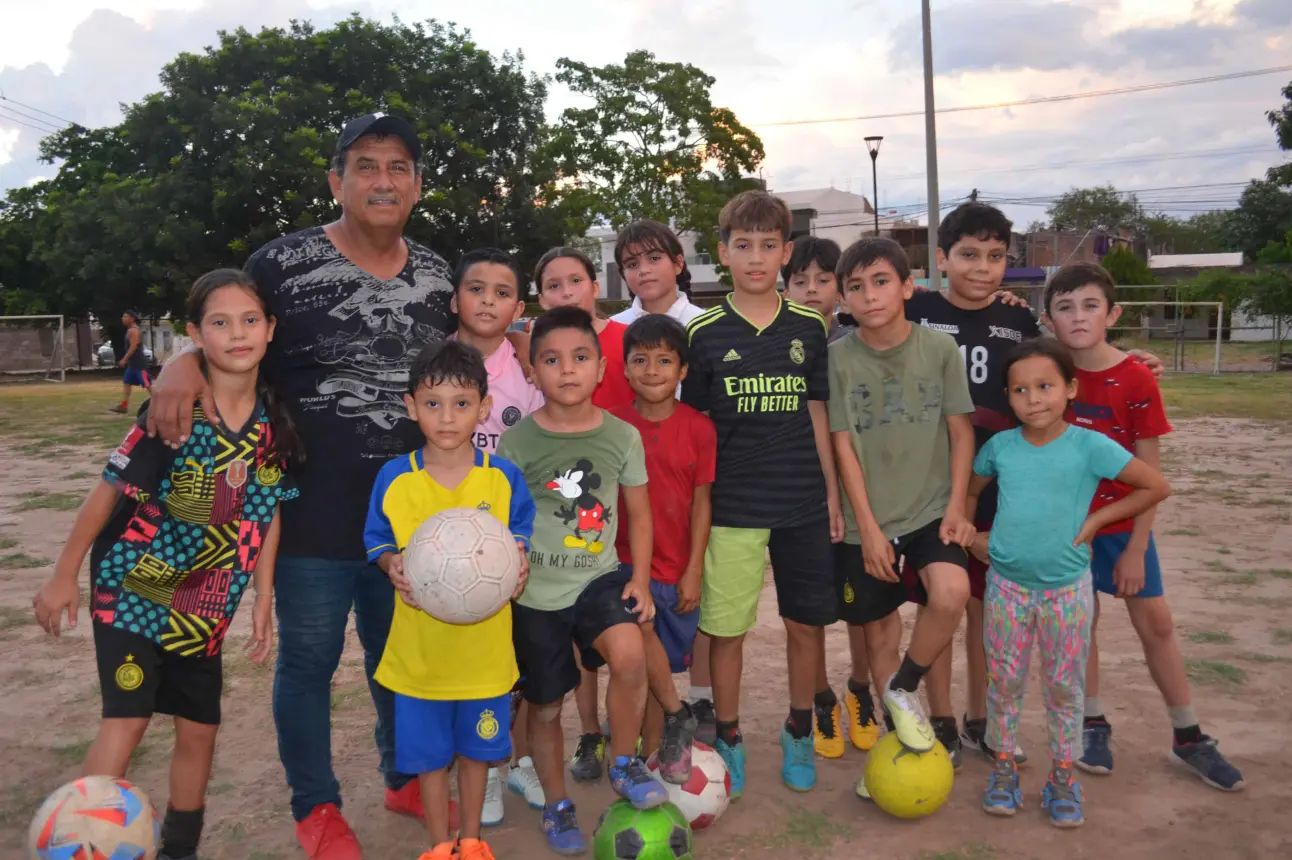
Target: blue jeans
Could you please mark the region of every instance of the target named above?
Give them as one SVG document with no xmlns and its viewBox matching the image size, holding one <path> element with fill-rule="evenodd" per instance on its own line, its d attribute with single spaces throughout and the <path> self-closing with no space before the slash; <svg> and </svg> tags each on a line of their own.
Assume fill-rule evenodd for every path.
<svg viewBox="0 0 1292 860">
<path fill-rule="evenodd" d="M 328 803 L 340 804 L 340 788 L 332 766 L 331 729 L 331 683 L 342 654 L 350 609 L 354 608 L 358 635 L 364 651 L 365 672 L 377 715 L 375 738 L 380 757 L 380 770 L 389 789 L 400 789 L 413 778 L 395 771 L 394 694 L 372 680 L 387 641 L 394 608 L 394 588 L 378 568 L 364 561 L 305 558 L 279 558 L 276 567 L 275 585 L 278 626 L 278 654 L 273 690 L 273 710 L 280 756 L 292 794 L 291 802 L 293 817 L 300 822 L 317 806 Z"/>
</svg>

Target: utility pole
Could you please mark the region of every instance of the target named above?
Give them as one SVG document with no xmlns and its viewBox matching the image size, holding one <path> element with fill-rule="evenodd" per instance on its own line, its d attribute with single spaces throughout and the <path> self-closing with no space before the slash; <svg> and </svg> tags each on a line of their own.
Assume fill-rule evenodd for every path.
<svg viewBox="0 0 1292 860">
<path fill-rule="evenodd" d="M 939 204 L 936 141 L 936 125 L 934 109 L 934 90 L 930 0 L 922 0 L 922 16 L 926 142 L 926 168 L 928 188 L 928 276 L 930 289 L 940 289 L 942 284 L 941 277 L 938 271 L 936 254 L 937 246 L 937 231 L 940 219 L 940 208 Z"/>
</svg>

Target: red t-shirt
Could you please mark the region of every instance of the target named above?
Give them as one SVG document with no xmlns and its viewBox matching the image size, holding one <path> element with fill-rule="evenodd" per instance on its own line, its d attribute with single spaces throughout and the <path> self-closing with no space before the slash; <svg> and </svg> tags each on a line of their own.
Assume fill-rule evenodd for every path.
<svg viewBox="0 0 1292 860">
<path fill-rule="evenodd" d="M 1133 454 L 1137 440 L 1158 438 L 1171 431 L 1159 389 L 1151 371 L 1139 361 L 1129 356 L 1108 370 L 1096 372 L 1077 370 L 1078 389 L 1076 398 L 1069 407 L 1065 416 L 1069 423 L 1099 432 L 1111 438 Z M 1105 480 L 1100 483 L 1091 506 L 1092 512 L 1124 498 L 1132 491 L 1130 487 L 1116 481 Z M 1123 533 L 1133 529 L 1133 518 L 1106 527 L 1099 534 Z"/>
<path fill-rule="evenodd" d="M 678 403 L 673 414 L 663 422 L 658 423 L 642 418 L 631 404 L 610 410 L 612 415 L 634 425 L 641 434 L 644 446 L 653 524 L 653 547 L 651 579 L 666 584 L 676 584 L 684 572 L 691 553 L 691 516 L 694 488 L 714 483 L 717 439 L 714 424 L 708 417 L 686 404 Z M 622 493 L 619 502 L 621 514 L 616 546 L 621 561 L 628 564 L 631 559 Z"/>
<path fill-rule="evenodd" d="M 609 320 L 606 326 L 599 334 L 598 338 L 603 356 L 606 360 L 606 368 L 602 381 L 595 390 L 592 399 L 593 404 L 601 409 L 612 410 L 633 403 L 635 396 L 626 378 L 623 341 L 627 325 Z"/>
</svg>

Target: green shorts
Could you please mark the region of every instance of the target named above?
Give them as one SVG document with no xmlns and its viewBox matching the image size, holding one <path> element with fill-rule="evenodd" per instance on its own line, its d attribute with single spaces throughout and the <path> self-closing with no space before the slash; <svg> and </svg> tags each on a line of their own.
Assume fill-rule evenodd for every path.
<svg viewBox="0 0 1292 860">
<path fill-rule="evenodd" d="M 706 552 L 702 585 L 700 631 L 716 637 L 736 637 L 748 632 L 755 625 L 767 558 L 770 553 L 780 617 L 809 626 L 825 626 L 838 620 L 837 596 L 834 581 L 834 558 L 828 518 L 815 523 L 772 529 L 713 527 Z"/>
</svg>

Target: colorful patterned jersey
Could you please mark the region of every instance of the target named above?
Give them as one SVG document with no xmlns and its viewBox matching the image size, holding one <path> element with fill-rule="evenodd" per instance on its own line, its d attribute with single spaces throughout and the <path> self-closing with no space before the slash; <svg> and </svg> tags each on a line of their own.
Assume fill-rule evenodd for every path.
<svg viewBox="0 0 1292 860">
<path fill-rule="evenodd" d="M 182 656 L 218 655 L 227 627 L 254 572 L 263 542 L 280 502 L 296 497 L 298 491 L 269 455 L 273 432 L 267 415 L 259 403 L 247 425 L 237 432 L 212 423 L 195 407 L 192 437 L 176 452 L 144 432 L 146 406 L 120 446 L 110 456 L 102 478 L 125 495 L 111 520 L 97 538 L 91 557 L 93 576 L 93 616 L 96 621 L 141 635 Z"/>
</svg>

